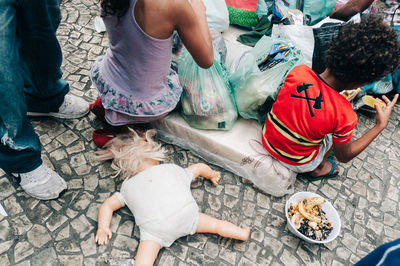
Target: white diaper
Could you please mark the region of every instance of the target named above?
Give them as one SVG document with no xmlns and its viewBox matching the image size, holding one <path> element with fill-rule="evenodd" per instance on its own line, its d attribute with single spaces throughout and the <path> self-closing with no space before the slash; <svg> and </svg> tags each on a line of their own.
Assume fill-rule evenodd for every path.
<svg viewBox="0 0 400 266">
<path fill-rule="evenodd" d="M 154 241 L 158 243 L 163 247 L 167 247 L 171 246 L 174 241 L 179 238 L 188 235 L 192 235 L 196 232 L 198 225 L 199 213 L 199 209 L 197 203 L 191 203 L 185 207 L 178 212 L 174 214 L 169 217 L 155 221 L 146 223 L 140 226 L 139 225 L 140 233 L 140 240 L 149 240 Z"/>
</svg>

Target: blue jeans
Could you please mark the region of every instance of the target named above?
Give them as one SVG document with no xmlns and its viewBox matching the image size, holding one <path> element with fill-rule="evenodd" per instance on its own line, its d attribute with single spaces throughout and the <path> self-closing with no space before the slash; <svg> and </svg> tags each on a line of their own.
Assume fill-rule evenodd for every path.
<svg viewBox="0 0 400 266">
<path fill-rule="evenodd" d="M 354 265 L 357 266 L 374 266 L 378 265 L 385 266 L 395 266 L 400 265 L 400 238 L 393 241 L 382 245 L 377 248 L 371 252 Z"/>
<path fill-rule="evenodd" d="M 62 52 L 55 34 L 61 18 L 59 6 L 62 0 L 0 0 L 0 98 L 2 102 L 0 106 L 0 168 L 7 172 L 18 173 L 28 172 L 35 169 L 42 163 L 41 156 L 41 145 L 39 139 L 26 115 L 26 111 L 39 112 L 56 112 L 64 100 L 64 96 L 68 93 L 69 87 L 65 80 L 61 79 L 62 73 L 60 69 L 62 58 Z"/>
</svg>

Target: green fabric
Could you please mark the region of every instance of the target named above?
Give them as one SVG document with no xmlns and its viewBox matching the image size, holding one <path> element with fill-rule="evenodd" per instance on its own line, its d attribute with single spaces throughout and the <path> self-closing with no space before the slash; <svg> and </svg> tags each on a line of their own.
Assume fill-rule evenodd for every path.
<svg viewBox="0 0 400 266">
<path fill-rule="evenodd" d="M 272 30 L 272 24 L 271 22 L 266 15 L 262 16 L 259 22 L 253 31 L 240 35 L 236 40 L 246 45 L 248 45 L 254 47 L 257 42 L 265 35 L 267 36 L 271 36 Z"/>
<path fill-rule="evenodd" d="M 238 25 L 248 27 L 254 27 L 256 26 L 258 22 L 258 18 L 255 12 L 248 11 L 229 6 L 227 6 L 228 8 L 229 16 L 229 20 L 230 24 Z"/>
</svg>

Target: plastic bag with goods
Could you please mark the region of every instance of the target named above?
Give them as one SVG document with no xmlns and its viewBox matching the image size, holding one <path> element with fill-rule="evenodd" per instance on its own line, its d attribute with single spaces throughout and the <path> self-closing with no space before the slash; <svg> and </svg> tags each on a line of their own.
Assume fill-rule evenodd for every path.
<svg viewBox="0 0 400 266">
<path fill-rule="evenodd" d="M 231 129 L 237 118 L 237 110 L 234 101 L 229 82 L 229 74 L 225 68 L 221 63 L 221 56 L 214 48 L 214 64 L 208 69 L 204 69 L 198 66 L 188 51 L 183 49 L 179 59 L 179 68 L 178 70 L 179 78 L 184 90 L 181 97 L 182 115 L 191 127 L 202 129 L 225 130 Z"/>
<path fill-rule="evenodd" d="M 240 115 L 244 118 L 250 119 L 251 118 L 263 122 L 265 118 L 266 113 L 264 109 L 264 104 L 268 100 L 275 100 L 277 94 L 287 75 L 292 68 L 303 63 L 303 58 L 301 52 L 289 44 L 282 40 L 278 40 L 265 36 L 256 44 L 252 51 L 244 57 L 236 71 L 232 75 L 230 80 L 232 85 L 237 106 Z"/>
</svg>

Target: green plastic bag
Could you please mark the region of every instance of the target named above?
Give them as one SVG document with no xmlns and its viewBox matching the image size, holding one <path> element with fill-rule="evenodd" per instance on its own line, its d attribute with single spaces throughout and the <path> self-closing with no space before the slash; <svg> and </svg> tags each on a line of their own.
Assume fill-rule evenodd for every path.
<svg viewBox="0 0 400 266">
<path fill-rule="evenodd" d="M 236 121 L 238 116 L 236 107 L 229 82 L 229 74 L 225 68 L 221 63 L 220 55 L 214 48 L 214 64 L 208 69 L 204 69 L 198 66 L 188 51 L 184 48 L 179 58 L 178 71 L 180 82 L 183 88 L 183 92 L 181 98 L 181 104 L 182 108 L 181 112 L 183 117 L 188 123 L 192 127 L 200 129 L 225 130 L 231 129 Z"/>
<path fill-rule="evenodd" d="M 255 119 L 262 123 L 265 117 L 264 108 L 264 103 L 275 100 L 279 90 L 287 75 L 294 67 L 303 63 L 303 58 L 301 52 L 284 41 L 264 36 L 246 56 L 241 62 L 240 66 L 237 69 L 231 76 L 230 80 L 234 93 L 235 99 L 239 113 L 243 118 L 250 119 Z M 281 55 L 277 52 L 282 50 Z"/>
<path fill-rule="evenodd" d="M 229 23 L 233 25 L 238 25 L 246 27 L 254 27 L 256 26 L 258 22 L 258 18 L 255 12 L 248 11 L 246 10 L 242 10 L 234 7 L 228 6 L 229 18 Z"/>
</svg>

